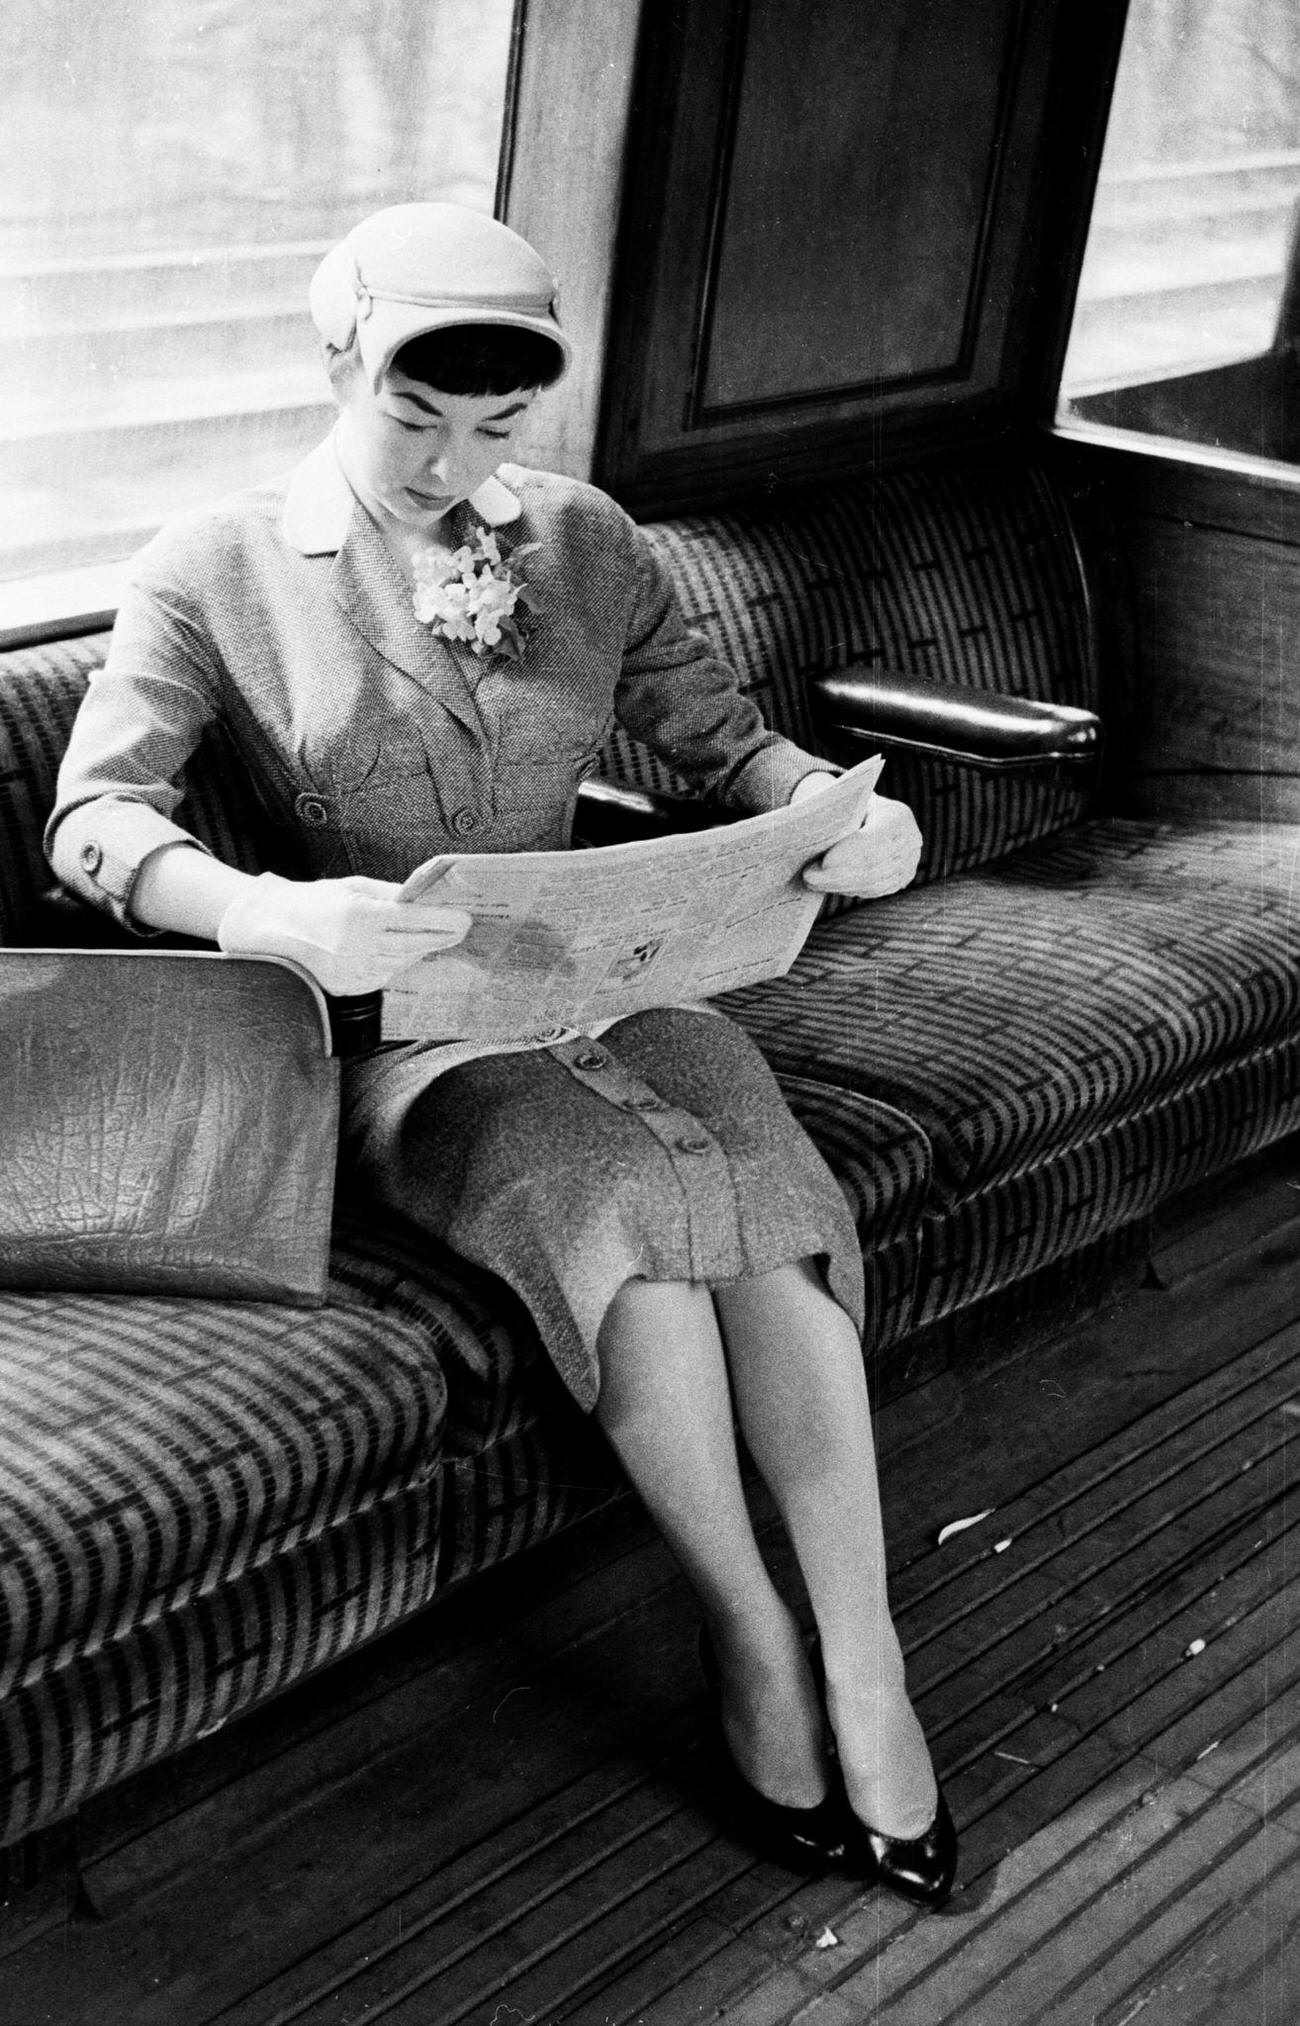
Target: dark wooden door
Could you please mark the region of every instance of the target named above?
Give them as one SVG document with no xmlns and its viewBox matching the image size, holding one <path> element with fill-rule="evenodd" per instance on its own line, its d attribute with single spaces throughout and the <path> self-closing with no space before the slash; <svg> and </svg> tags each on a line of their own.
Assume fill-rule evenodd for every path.
<svg viewBox="0 0 1300 2026">
<path fill-rule="evenodd" d="M 1042 243 L 1051 163 L 1060 157 L 1062 91 L 1077 110 L 1079 75 L 1064 78 L 1073 9 L 1067 0 L 709 0 L 698 6 L 649 9 L 628 184 L 599 479 L 639 510 L 657 510 L 830 470 L 861 469 L 879 456 L 997 432 L 1021 400 L 1027 337 L 1045 290 L 1073 280 Z"/>
</svg>

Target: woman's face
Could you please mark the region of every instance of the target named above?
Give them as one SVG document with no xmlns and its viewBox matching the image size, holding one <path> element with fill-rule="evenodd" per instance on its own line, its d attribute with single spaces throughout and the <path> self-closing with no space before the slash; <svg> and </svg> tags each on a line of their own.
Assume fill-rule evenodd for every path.
<svg viewBox="0 0 1300 2026">
<path fill-rule="evenodd" d="M 508 454 L 513 433 L 535 397 L 534 389 L 503 396 L 450 395 L 389 367 L 375 392 L 362 371 L 354 372 L 341 397 L 341 447 L 344 465 L 354 483 L 398 522 L 433 534 L 443 517 L 484 483 Z"/>
</svg>

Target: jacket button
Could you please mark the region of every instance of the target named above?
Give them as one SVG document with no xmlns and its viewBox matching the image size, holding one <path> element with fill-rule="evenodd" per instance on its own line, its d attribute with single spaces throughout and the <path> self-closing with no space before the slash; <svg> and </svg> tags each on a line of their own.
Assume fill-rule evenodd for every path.
<svg viewBox="0 0 1300 2026">
<path fill-rule="evenodd" d="M 97 843 L 89 842 L 81 847 L 78 855 L 81 868 L 87 873 L 92 875 L 98 872 L 103 862 L 103 850 Z"/>
<path fill-rule="evenodd" d="M 705 1137 L 683 1136 L 675 1142 L 677 1151 L 690 1155 L 705 1155 L 711 1150 L 711 1141 Z"/>
<path fill-rule="evenodd" d="M 599 1070 L 607 1066 L 607 1058 L 601 1051 L 589 1050 L 577 1055 L 574 1059 L 574 1066 L 582 1070 L 589 1071 Z"/>
<path fill-rule="evenodd" d="M 328 804 L 320 797 L 305 793 L 297 795 L 294 806 L 296 814 L 302 822 L 313 827 L 323 827 L 330 822 L 330 812 Z"/>
<path fill-rule="evenodd" d="M 631 1112 L 659 1112 L 667 1109 L 665 1102 L 655 1095 L 633 1095 L 621 1100 L 621 1108 Z"/>
<path fill-rule="evenodd" d="M 454 813 L 452 817 L 452 828 L 459 836 L 469 836 L 479 828 L 479 820 L 473 809 L 463 808 Z"/>
</svg>

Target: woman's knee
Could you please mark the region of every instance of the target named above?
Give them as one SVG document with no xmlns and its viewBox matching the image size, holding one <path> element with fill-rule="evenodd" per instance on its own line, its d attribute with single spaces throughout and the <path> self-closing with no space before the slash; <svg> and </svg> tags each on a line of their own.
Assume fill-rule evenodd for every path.
<svg viewBox="0 0 1300 2026">
<path fill-rule="evenodd" d="M 623 1342 L 667 1343 L 670 1331 L 699 1326 L 707 1317 L 712 1320 L 712 1298 L 707 1288 L 695 1283 L 676 1281 L 654 1281 L 636 1274 L 625 1280 L 612 1296 L 600 1326 L 599 1342 L 603 1353 L 606 1345 L 617 1350 Z"/>
</svg>

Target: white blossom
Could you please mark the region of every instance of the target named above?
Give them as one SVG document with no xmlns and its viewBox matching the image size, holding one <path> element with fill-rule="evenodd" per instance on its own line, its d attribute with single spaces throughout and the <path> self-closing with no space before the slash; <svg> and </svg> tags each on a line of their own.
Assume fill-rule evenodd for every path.
<svg viewBox="0 0 1300 2026">
<path fill-rule="evenodd" d="M 502 646 L 517 656 L 522 648 L 513 613 L 525 585 L 502 559 L 496 535 L 487 528 L 480 533 L 476 546 L 463 545 L 451 555 L 430 545 L 413 556 L 414 587 L 413 602 L 417 619 L 449 640 L 467 641 L 477 655 Z"/>
</svg>

